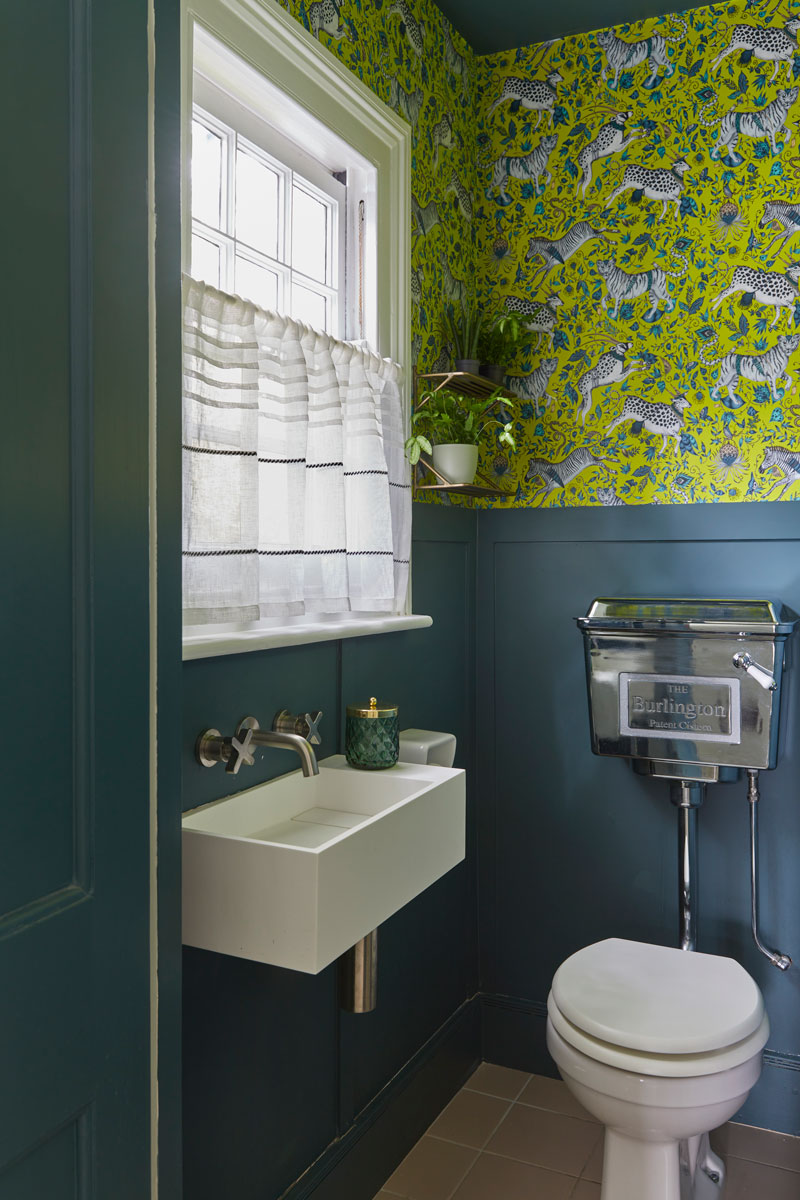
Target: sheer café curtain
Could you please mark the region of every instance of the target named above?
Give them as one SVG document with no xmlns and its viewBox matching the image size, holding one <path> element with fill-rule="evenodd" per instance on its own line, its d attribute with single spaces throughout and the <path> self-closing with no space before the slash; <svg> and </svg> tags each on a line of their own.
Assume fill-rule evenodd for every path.
<svg viewBox="0 0 800 1200">
<path fill-rule="evenodd" d="M 186 624 L 241 623 L 270 617 L 343 613 L 396 613 L 404 610 L 408 577 L 411 527 L 410 471 L 404 456 L 404 428 L 399 366 L 354 343 L 347 343 L 189 278 L 184 282 L 183 385 L 183 605 Z"/>
</svg>

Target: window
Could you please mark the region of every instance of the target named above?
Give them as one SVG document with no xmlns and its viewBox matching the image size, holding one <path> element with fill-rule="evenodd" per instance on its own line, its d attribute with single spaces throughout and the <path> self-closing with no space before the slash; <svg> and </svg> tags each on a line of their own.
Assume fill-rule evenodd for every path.
<svg viewBox="0 0 800 1200">
<path fill-rule="evenodd" d="M 260 307 L 281 312 L 341 338 L 363 335 L 346 327 L 346 234 L 347 188 L 344 182 L 201 77 L 195 79 L 194 93 L 212 107 L 211 111 L 194 102 L 191 139 L 192 276 L 257 303 Z M 363 245 L 354 248 L 356 278 L 363 269 Z"/>
<path fill-rule="evenodd" d="M 410 335 L 409 265 L 410 130 L 354 76 L 281 9 L 247 0 L 188 0 L 184 41 L 184 258 L 186 272 L 226 292 L 241 295 L 261 307 L 286 314 L 341 339 L 368 342 L 381 356 L 407 363 Z M 364 619 L 364 614 L 337 612 L 330 620 L 297 618 L 297 628 L 286 630 L 293 620 L 224 628 L 190 627 L 184 633 L 185 658 L 429 623 L 427 618 L 411 617 L 408 603 L 404 612 Z M 407 422 L 408 381 L 401 388 Z"/>
</svg>

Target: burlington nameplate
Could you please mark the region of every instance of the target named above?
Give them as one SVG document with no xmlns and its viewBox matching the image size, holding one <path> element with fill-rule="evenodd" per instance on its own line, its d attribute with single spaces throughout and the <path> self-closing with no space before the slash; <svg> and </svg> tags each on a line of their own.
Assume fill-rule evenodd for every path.
<svg viewBox="0 0 800 1200">
<path fill-rule="evenodd" d="M 739 682 L 736 678 L 724 678 L 621 673 L 619 677 L 620 691 L 620 733 L 631 736 L 738 743 L 740 739 Z"/>
</svg>

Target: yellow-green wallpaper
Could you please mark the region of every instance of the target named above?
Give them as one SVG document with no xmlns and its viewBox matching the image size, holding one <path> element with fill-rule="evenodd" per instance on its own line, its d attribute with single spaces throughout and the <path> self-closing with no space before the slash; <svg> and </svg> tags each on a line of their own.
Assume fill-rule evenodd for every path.
<svg viewBox="0 0 800 1200">
<path fill-rule="evenodd" d="M 477 293 L 487 313 L 519 312 L 534 331 L 511 365 L 508 384 L 518 395 L 516 456 L 490 446 L 480 466 L 510 497 L 480 504 L 517 506 L 703 502 L 800 498 L 800 396 L 792 386 L 800 365 L 800 301 L 800 142 L 797 137 L 800 0 L 727 3 L 481 58 L 474 55 L 431 0 L 283 0 L 287 9 L 413 127 L 412 232 L 413 361 L 423 370 L 445 369 L 450 358 L 442 330 L 442 309 L 468 304 Z"/>
<path fill-rule="evenodd" d="M 449 363 L 443 355 L 442 306 L 474 302 L 476 282 L 475 238 L 473 232 L 473 203 L 477 182 L 475 162 L 476 56 L 431 0 L 319 0 L 282 0 L 286 9 L 399 115 L 410 123 L 412 130 L 412 261 L 410 265 L 412 301 L 412 357 L 422 370 L 447 369 Z"/>
<path fill-rule="evenodd" d="M 482 462 L 520 506 L 705 502 L 800 498 L 800 394 L 794 387 L 800 371 L 800 189 L 798 4 L 766 3 L 723 4 L 479 59 L 480 118 L 476 128 L 479 196 L 475 222 L 481 276 L 479 294 L 487 308 L 518 311 L 540 331 L 512 365 L 508 385 L 520 395 L 517 456 L 489 453 Z"/>
</svg>

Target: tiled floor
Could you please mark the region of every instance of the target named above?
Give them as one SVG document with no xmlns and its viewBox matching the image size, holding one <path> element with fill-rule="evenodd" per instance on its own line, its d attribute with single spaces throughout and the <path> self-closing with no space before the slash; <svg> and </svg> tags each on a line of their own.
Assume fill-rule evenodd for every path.
<svg viewBox="0 0 800 1200">
<path fill-rule="evenodd" d="M 375 1200 L 601 1200 L 602 1127 L 574 1100 L 562 1082 L 483 1062 L 388 1180 Z M 800 1139 L 729 1123 L 713 1136 L 714 1149 L 725 1159 L 729 1174 L 724 1200 L 800 1200 Z"/>
</svg>

